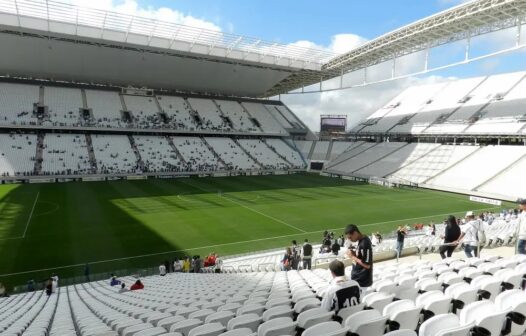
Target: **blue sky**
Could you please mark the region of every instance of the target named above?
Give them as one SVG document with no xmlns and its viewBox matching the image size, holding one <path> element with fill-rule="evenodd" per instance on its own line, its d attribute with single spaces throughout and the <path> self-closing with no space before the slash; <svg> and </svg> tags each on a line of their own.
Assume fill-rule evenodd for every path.
<svg viewBox="0 0 526 336">
<path fill-rule="evenodd" d="M 283 43 L 302 43 L 341 52 L 400 27 L 457 5 L 466 0 L 318 0 L 124 0 L 60 0 L 87 6 L 119 11 L 134 15 L 155 17 L 159 19 L 260 38 L 266 40 Z M 348 114 L 351 126 L 373 112 L 408 86 L 426 82 L 437 81 L 452 77 L 461 78 L 515 71 L 526 70 L 526 59 L 524 51 L 508 54 L 418 77 L 395 81 L 379 85 L 371 85 L 364 88 L 343 90 L 329 93 L 296 95 L 282 95 L 281 99 L 313 129 L 317 131 L 320 114 Z M 515 33 L 510 31 L 503 35 L 487 36 L 473 41 L 472 51 L 475 55 L 513 45 Z M 432 51 L 429 63 L 441 65 L 445 62 L 462 60 L 464 53 L 464 45 L 456 44 Z M 523 29 L 523 43 L 526 43 L 526 28 Z"/>
</svg>

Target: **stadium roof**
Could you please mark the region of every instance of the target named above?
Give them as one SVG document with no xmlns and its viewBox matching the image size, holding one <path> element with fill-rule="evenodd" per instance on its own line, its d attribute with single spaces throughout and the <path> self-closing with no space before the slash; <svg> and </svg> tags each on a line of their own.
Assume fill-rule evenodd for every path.
<svg viewBox="0 0 526 336">
<path fill-rule="evenodd" d="M 0 55 L 0 75 L 125 86 L 129 85 L 194 92 L 255 97 L 270 96 L 294 90 L 412 53 L 470 37 L 519 25 L 525 21 L 526 0 L 479 0 L 466 3 L 416 22 L 379 37 L 343 55 L 336 55 L 327 51 L 275 43 L 253 38 L 95 9 L 79 7 L 50 0 L 0 0 L 0 43 L 3 51 Z"/>
<path fill-rule="evenodd" d="M 0 58 L 0 75 L 43 78 L 68 81 L 79 81 L 119 85 L 134 85 L 190 91 L 248 96 L 259 96 L 295 71 L 304 69 L 318 72 L 324 63 L 336 55 L 330 51 L 307 48 L 291 44 L 286 45 L 243 36 L 107 11 L 77 6 L 49 0 L 0 0 L 0 44 L 3 52 Z"/>
<path fill-rule="evenodd" d="M 322 79 L 327 80 L 346 73 L 362 69 L 409 54 L 480 35 L 520 25 L 526 21 L 526 0 L 474 0 L 423 19 L 383 35 L 343 55 L 337 56 L 324 64 L 321 71 L 300 71 L 287 78 L 267 92 L 269 96 L 290 91 L 317 83 Z"/>
</svg>

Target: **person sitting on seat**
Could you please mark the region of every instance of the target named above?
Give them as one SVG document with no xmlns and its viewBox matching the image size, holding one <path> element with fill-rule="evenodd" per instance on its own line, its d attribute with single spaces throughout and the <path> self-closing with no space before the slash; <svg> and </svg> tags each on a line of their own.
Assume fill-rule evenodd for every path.
<svg viewBox="0 0 526 336">
<path fill-rule="evenodd" d="M 328 311 L 335 311 L 336 313 L 341 309 L 357 305 L 360 303 L 360 287 L 357 281 L 347 279 L 345 275 L 345 266 L 340 260 L 335 260 L 330 263 L 329 268 L 333 278 L 323 297 L 320 307 Z"/>
<path fill-rule="evenodd" d="M 144 289 L 144 286 L 140 280 L 138 279 L 130 288 L 130 290 L 139 290 Z"/>
<path fill-rule="evenodd" d="M 112 276 L 110 282 L 110 286 L 115 286 L 121 284 L 121 281 L 117 279 L 117 277 L 112 274 Z"/>
</svg>

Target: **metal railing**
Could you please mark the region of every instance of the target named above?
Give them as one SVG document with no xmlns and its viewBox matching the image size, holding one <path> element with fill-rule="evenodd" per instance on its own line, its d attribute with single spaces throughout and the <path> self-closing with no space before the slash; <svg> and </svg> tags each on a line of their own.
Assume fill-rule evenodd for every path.
<svg viewBox="0 0 526 336">
<path fill-rule="evenodd" d="M 282 44 L 245 36 L 223 32 L 211 26 L 209 29 L 184 25 L 171 22 L 162 21 L 154 18 L 142 17 L 92 8 L 79 6 L 50 0 L 0 0 L 0 12 L 17 16 L 17 24 L 21 27 L 27 27 L 30 22 L 22 22 L 21 18 L 34 18 L 47 21 L 47 31 L 64 32 L 79 36 L 84 35 L 83 28 L 97 28 L 97 32 L 91 31 L 90 35 L 96 35 L 103 39 L 107 36 L 113 36 L 106 39 L 119 39 L 113 32 L 123 38 L 122 42 L 135 42 L 141 41 L 150 46 L 153 40 L 162 41 L 167 49 L 177 49 L 177 42 L 185 42 L 185 51 L 214 54 L 214 49 L 223 48 L 227 57 L 235 50 L 248 54 L 257 54 L 260 61 L 269 56 L 279 59 L 287 59 L 320 65 L 337 55 L 327 50 L 302 47 L 294 44 Z M 60 25 L 67 24 L 75 27 L 74 33 Z M 197 45 L 205 46 L 206 50 L 202 51 Z M 42 29 L 41 25 L 35 24 L 38 28 Z"/>
</svg>

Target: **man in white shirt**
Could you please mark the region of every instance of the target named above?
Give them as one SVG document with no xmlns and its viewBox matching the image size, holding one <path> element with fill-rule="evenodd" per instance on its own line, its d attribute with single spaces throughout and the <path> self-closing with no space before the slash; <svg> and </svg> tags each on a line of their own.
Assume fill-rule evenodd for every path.
<svg viewBox="0 0 526 336">
<path fill-rule="evenodd" d="M 517 200 L 517 202 L 521 211 L 519 215 L 518 216 L 517 235 L 518 243 L 518 253 L 521 254 L 526 254 L 526 198 L 522 198 Z"/>
<path fill-rule="evenodd" d="M 321 308 L 322 308 L 328 311 L 335 311 L 336 314 L 341 309 L 356 305 L 360 303 L 360 286 L 356 281 L 345 278 L 345 266 L 340 260 L 335 260 L 330 263 L 329 268 L 333 277 L 330 285 L 327 289 L 322 299 Z"/>
<path fill-rule="evenodd" d="M 475 218 L 473 211 L 468 211 L 465 216 L 466 220 L 465 224 L 461 226 L 461 234 L 456 242 L 458 244 L 461 240 L 464 244 L 464 250 L 466 257 L 471 258 L 474 256 L 478 258 L 478 244 L 479 246 L 478 232 L 483 229 L 480 221 Z"/>
<path fill-rule="evenodd" d="M 166 266 L 163 264 L 162 263 L 159 267 L 159 272 L 160 276 L 165 276 L 166 274 Z"/>
</svg>

